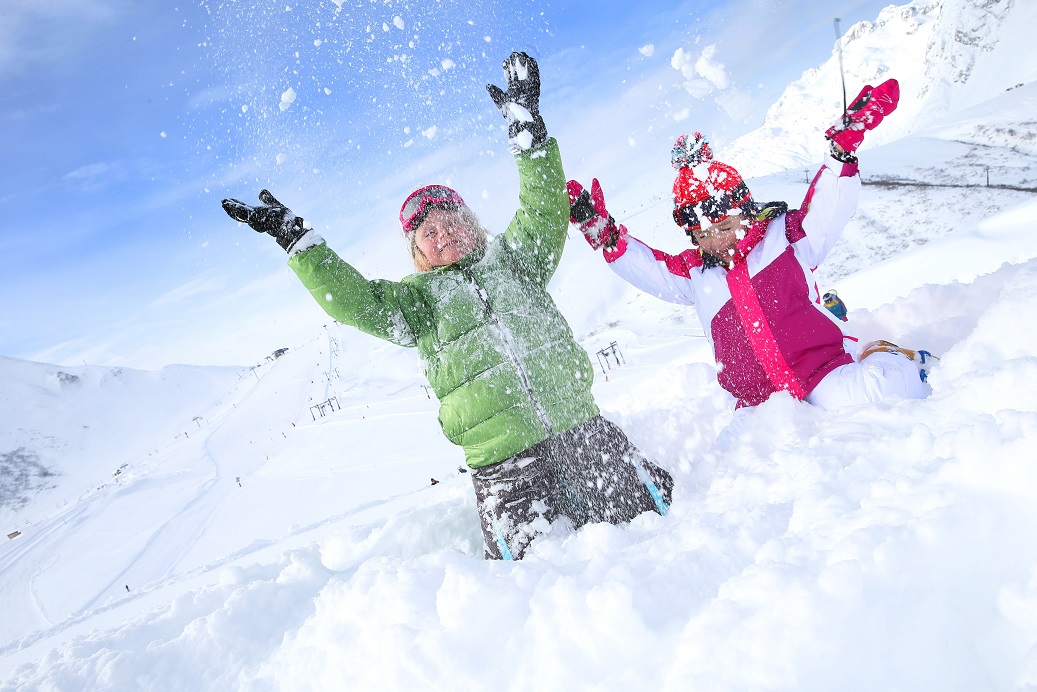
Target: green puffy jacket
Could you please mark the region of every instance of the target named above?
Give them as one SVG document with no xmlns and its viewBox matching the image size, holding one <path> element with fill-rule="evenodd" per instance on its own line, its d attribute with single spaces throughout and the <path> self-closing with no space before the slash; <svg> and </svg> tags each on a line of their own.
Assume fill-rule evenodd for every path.
<svg viewBox="0 0 1037 692">
<path fill-rule="evenodd" d="M 401 281 L 367 280 L 323 243 L 292 257 L 288 262 L 320 305 L 336 320 L 399 345 L 418 348 L 427 377 L 440 402 L 439 421 L 448 439 L 464 448 L 468 466 L 481 467 L 516 455 L 550 436 L 573 428 L 599 414 L 591 393 L 593 371 L 590 360 L 545 289 L 560 260 L 568 226 L 569 202 L 557 143 L 552 138 L 540 150 L 518 154 L 520 207 L 504 235 L 493 238 L 483 253 L 474 253 L 455 264 L 408 276 Z"/>
</svg>

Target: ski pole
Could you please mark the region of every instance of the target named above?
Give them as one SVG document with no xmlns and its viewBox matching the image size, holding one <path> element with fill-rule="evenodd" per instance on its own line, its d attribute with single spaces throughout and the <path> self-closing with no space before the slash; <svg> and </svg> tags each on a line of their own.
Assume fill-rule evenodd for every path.
<svg viewBox="0 0 1037 692">
<path fill-rule="evenodd" d="M 843 66 L 843 60 L 841 44 L 841 33 L 839 27 L 840 20 L 837 16 L 834 20 L 834 28 L 836 36 L 836 43 L 842 88 L 842 92 L 844 108 L 844 117 L 846 117 L 847 103 L 845 77 Z"/>
</svg>

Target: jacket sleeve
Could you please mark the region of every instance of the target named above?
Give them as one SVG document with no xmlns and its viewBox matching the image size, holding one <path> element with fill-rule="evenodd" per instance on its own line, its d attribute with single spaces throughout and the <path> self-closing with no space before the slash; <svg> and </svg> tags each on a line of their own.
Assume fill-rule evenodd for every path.
<svg viewBox="0 0 1037 692">
<path fill-rule="evenodd" d="M 638 289 L 669 302 L 688 305 L 694 304 L 693 272 L 702 266 L 697 252 L 689 249 L 675 256 L 655 249 L 628 234 L 623 237 L 614 250 L 604 249 L 604 256 L 610 268 L 619 276 Z"/>
<path fill-rule="evenodd" d="M 411 301 L 410 291 L 405 284 L 381 280 L 368 281 L 354 268 L 343 260 L 323 242 L 289 258 L 289 265 L 321 307 L 338 322 L 355 327 L 366 333 L 402 346 L 411 347 L 416 345 L 416 336 L 405 318 L 403 305 Z"/>
<path fill-rule="evenodd" d="M 786 219 L 786 232 L 790 241 L 796 245 L 796 252 L 812 267 L 819 266 L 840 238 L 846 225 L 856 212 L 860 195 L 861 181 L 855 164 L 844 164 L 826 155 L 825 163 L 813 181 L 802 206 L 805 213 L 801 221 L 801 232 L 789 227 L 789 218 Z"/>
<path fill-rule="evenodd" d="M 543 147 L 533 151 L 523 152 L 516 156 L 519 174 L 519 207 L 505 234 L 506 243 L 519 256 L 525 259 L 528 271 L 535 275 L 542 286 L 546 286 L 558 265 L 566 238 L 569 220 L 569 199 L 559 149 L 555 139 L 550 138 Z"/>
</svg>

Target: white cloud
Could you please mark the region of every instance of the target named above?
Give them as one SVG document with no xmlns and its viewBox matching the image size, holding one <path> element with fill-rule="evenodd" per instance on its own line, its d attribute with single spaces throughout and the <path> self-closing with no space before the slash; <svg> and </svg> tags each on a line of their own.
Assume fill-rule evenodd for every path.
<svg viewBox="0 0 1037 692">
<path fill-rule="evenodd" d="M 690 62 L 690 56 L 685 52 L 683 48 L 678 48 L 671 58 L 670 64 L 675 70 L 683 72 L 684 67 Z"/>
<path fill-rule="evenodd" d="M 691 96 L 700 99 L 714 92 L 716 87 L 710 82 L 703 79 L 693 79 L 686 82 L 681 85 Z"/>
<path fill-rule="evenodd" d="M 703 48 L 699 56 L 695 58 L 681 47 L 674 52 L 670 62 L 672 68 L 680 72 L 686 81 L 680 86 L 693 97 L 701 99 L 717 90 L 723 91 L 731 86 L 726 67 L 723 63 L 715 62 L 716 46 L 712 44 Z"/>
<path fill-rule="evenodd" d="M 214 271 L 209 274 L 194 278 L 183 284 L 159 296 L 149 303 L 147 309 L 165 308 L 182 301 L 204 297 L 218 297 L 226 290 L 226 279 Z"/>
<path fill-rule="evenodd" d="M 653 44 L 648 44 L 643 46 L 639 49 L 639 53 L 646 57 L 650 57 L 654 56 L 655 48 Z"/>
<path fill-rule="evenodd" d="M 68 173 L 63 176 L 65 180 L 78 184 L 84 192 L 96 192 L 106 188 L 110 185 L 126 179 L 126 169 L 121 163 L 109 162 L 102 162 L 85 165 Z"/>
<path fill-rule="evenodd" d="M 716 52 L 716 45 L 709 45 L 704 48 L 694 67 L 696 73 L 709 81 L 719 89 L 724 89 L 728 87 L 729 81 L 725 64 L 712 62 Z"/>
</svg>

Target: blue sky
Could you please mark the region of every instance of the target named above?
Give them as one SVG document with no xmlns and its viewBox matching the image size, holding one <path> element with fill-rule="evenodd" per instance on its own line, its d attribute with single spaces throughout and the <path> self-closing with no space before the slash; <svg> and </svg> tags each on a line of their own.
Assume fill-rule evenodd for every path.
<svg viewBox="0 0 1037 692">
<path fill-rule="evenodd" d="M 0 355 L 54 363 L 122 365 L 152 369 L 170 363 L 249 364 L 327 320 L 288 272 L 278 246 L 227 219 L 218 202 L 226 196 L 252 200 L 263 186 L 310 220 L 338 250 L 371 277 L 399 278 L 409 270 L 394 222 L 400 199 L 417 185 L 439 180 L 455 185 L 492 229 L 504 225 L 514 209 L 514 167 L 506 153 L 502 121 L 482 87 L 488 82 L 502 83 L 500 63 L 511 50 L 525 50 L 540 60 L 543 84 L 542 109 L 550 132 L 559 139 L 569 176 L 668 177 L 668 146 L 680 132 L 703 129 L 717 146 L 756 127 L 786 84 L 830 57 L 834 40 L 832 18 L 839 15 L 844 30 L 858 20 L 874 19 L 886 3 L 869 1 L 517 2 L 501 3 L 372 1 L 139 3 L 132 0 L 6 0 L 0 8 L 0 126 L 5 164 L 0 172 Z"/>
</svg>

